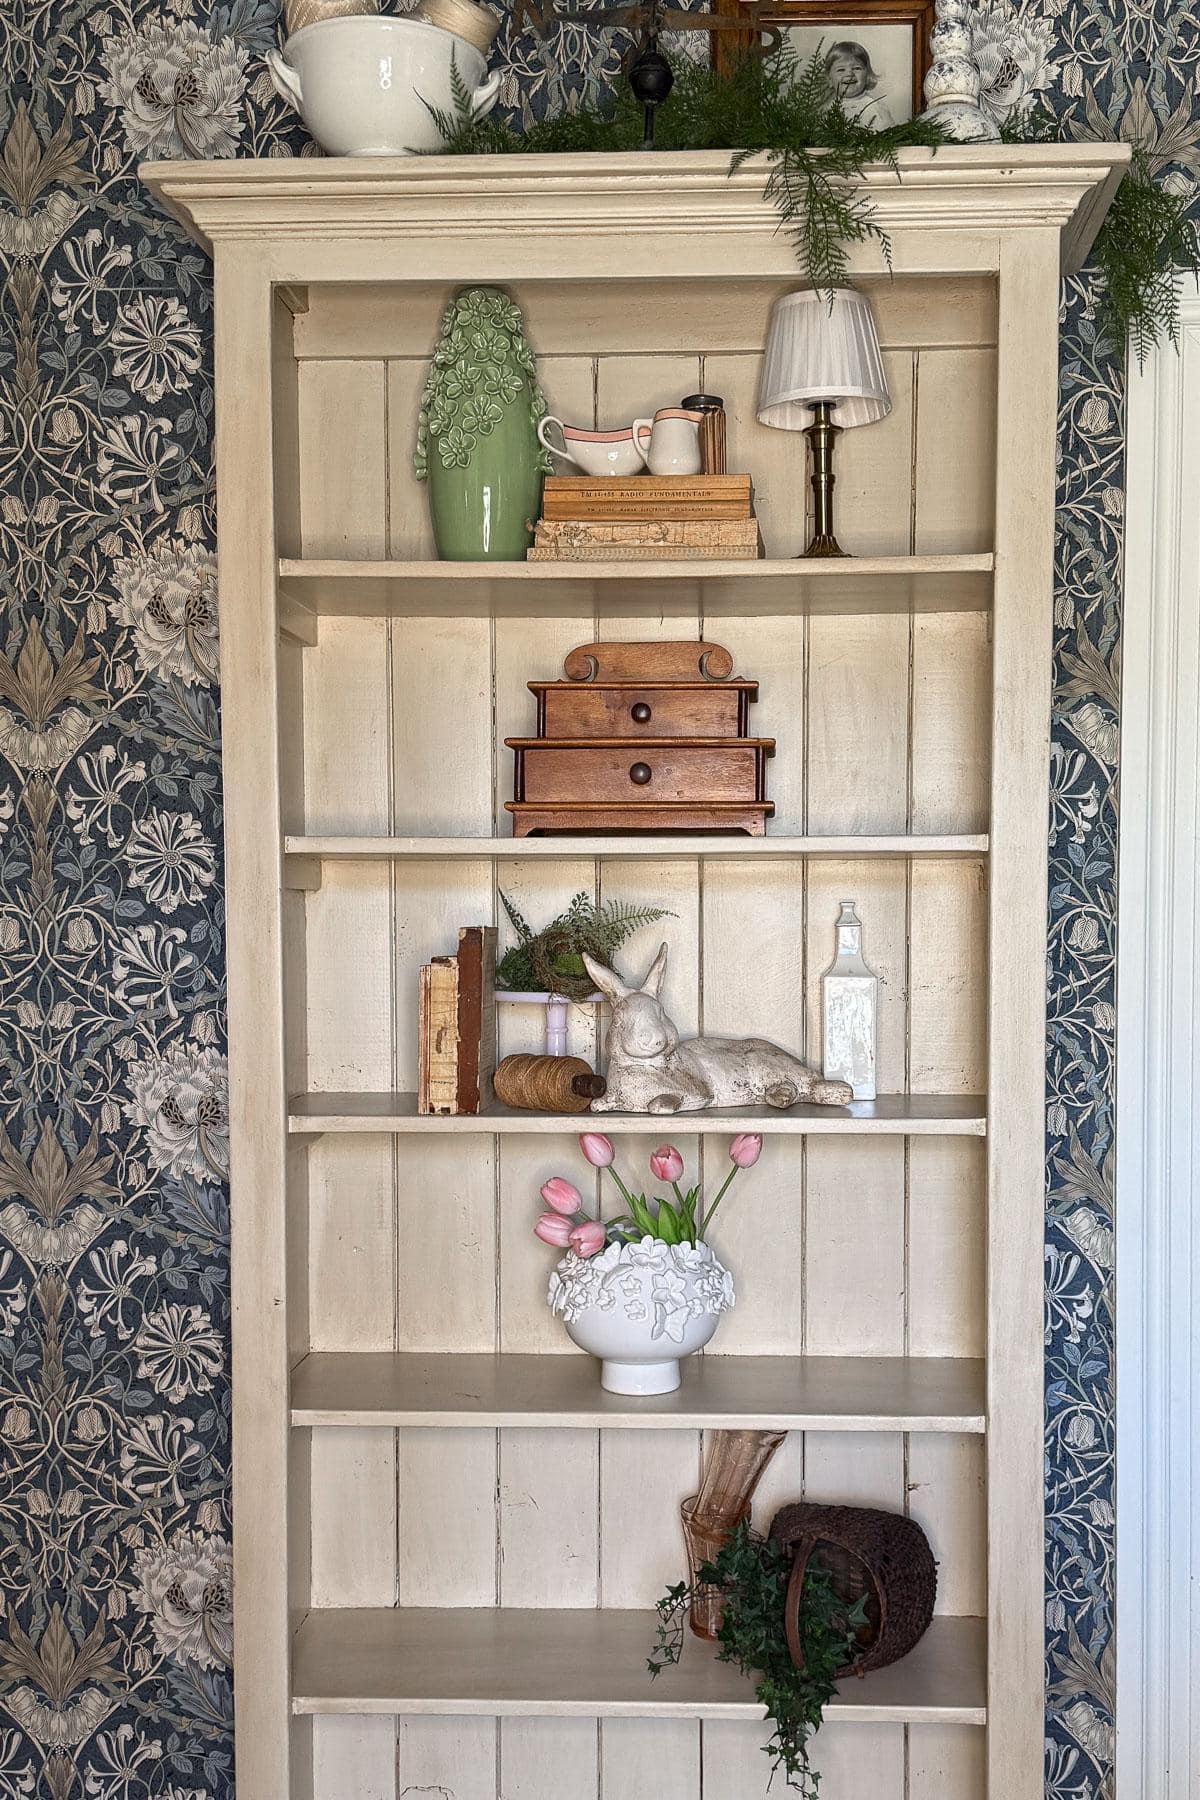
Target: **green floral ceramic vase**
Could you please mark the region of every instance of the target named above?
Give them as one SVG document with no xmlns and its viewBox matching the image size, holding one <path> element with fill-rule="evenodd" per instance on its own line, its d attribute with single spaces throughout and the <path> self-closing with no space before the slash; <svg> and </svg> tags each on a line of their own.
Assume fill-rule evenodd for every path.
<svg viewBox="0 0 1200 1800">
<path fill-rule="evenodd" d="M 536 434 L 547 405 L 537 381 L 533 353 L 525 337 L 521 311 L 505 293 L 493 288 L 472 288 L 448 305 L 427 379 L 419 417 L 415 463 L 418 479 L 428 480 L 431 516 L 439 557 L 448 560 L 523 560 L 532 539 L 532 525 L 539 513 L 543 478 L 551 463 Z"/>
</svg>

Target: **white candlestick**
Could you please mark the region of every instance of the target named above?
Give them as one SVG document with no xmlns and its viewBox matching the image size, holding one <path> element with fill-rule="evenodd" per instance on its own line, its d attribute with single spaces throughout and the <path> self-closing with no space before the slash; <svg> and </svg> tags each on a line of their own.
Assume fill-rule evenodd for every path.
<svg viewBox="0 0 1200 1800">
<path fill-rule="evenodd" d="M 567 1054 L 567 1030 L 569 1001 L 562 996 L 550 995 L 546 1004 L 546 1019 L 545 1052 L 548 1056 L 563 1056 Z"/>
</svg>

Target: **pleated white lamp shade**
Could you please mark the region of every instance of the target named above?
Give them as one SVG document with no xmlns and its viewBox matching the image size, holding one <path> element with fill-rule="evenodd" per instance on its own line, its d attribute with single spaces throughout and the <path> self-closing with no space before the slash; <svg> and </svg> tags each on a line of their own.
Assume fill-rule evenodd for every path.
<svg viewBox="0 0 1200 1800">
<path fill-rule="evenodd" d="M 757 417 L 760 424 L 786 430 L 802 430 L 813 422 L 813 404 L 821 399 L 837 403 L 832 422 L 843 429 L 876 422 L 889 414 L 891 406 L 872 310 L 866 298 L 854 289 L 834 289 L 831 302 L 827 291 L 805 290 L 782 295 L 773 308 L 760 376 Z"/>
</svg>

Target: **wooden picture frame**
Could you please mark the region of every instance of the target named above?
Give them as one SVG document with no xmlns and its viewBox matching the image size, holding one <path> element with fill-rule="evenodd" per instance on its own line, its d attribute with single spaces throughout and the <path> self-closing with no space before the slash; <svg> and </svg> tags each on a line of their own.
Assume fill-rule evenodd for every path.
<svg viewBox="0 0 1200 1800">
<path fill-rule="evenodd" d="M 758 11 L 757 26 L 779 29 L 800 25 L 828 28 L 824 34 L 831 38 L 848 36 L 856 27 L 905 26 L 911 28 L 911 104 L 913 116 L 923 109 L 923 83 L 930 64 L 930 38 L 935 16 L 935 0 L 770 0 Z M 739 55 L 755 47 L 755 31 L 749 27 L 745 32 L 723 31 L 713 35 L 714 67 L 726 72 Z M 721 18 L 735 18 L 748 12 L 745 0 L 715 0 L 714 10 Z"/>
</svg>

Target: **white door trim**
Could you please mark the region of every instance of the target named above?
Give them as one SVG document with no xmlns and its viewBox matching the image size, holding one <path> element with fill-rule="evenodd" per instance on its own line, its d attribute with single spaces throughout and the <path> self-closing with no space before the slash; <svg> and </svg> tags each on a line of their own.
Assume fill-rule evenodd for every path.
<svg viewBox="0 0 1200 1800">
<path fill-rule="evenodd" d="M 1180 354 L 1167 344 L 1130 372 L 1120 785 L 1116 1183 L 1117 1497 L 1117 1793 L 1120 1800 L 1195 1800 L 1200 1786 L 1200 1219 L 1200 875 L 1197 864 L 1200 821 L 1200 300 L 1191 281 L 1184 290 Z"/>
</svg>

